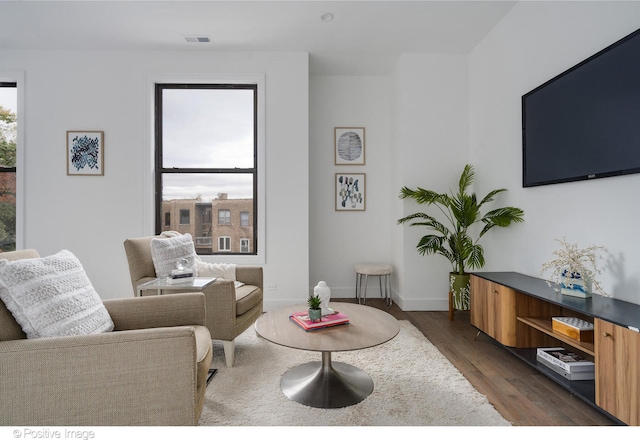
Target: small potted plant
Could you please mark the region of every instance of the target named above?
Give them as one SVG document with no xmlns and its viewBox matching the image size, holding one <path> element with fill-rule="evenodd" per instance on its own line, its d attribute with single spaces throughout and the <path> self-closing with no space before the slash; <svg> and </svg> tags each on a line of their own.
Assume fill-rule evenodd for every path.
<svg viewBox="0 0 640 440">
<path fill-rule="evenodd" d="M 308 315 L 311 322 L 320 322 L 322 314 L 321 305 L 321 298 L 317 295 L 310 295 L 308 299 L 308 307 L 309 305 Z"/>
</svg>

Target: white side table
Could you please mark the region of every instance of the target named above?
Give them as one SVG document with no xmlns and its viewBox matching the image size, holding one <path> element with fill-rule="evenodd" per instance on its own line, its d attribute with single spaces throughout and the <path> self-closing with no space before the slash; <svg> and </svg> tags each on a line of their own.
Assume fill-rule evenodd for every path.
<svg viewBox="0 0 640 440">
<path fill-rule="evenodd" d="M 137 286 L 137 296 L 141 296 L 143 290 L 156 290 L 158 295 L 161 295 L 163 291 L 202 291 L 205 287 L 214 282 L 217 278 L 207 277 L 196 277 L 187 282 L 175 283 L 168 283 L 165 278 L 157 278 L 148 282 L 141 284 Z"/>
</svg>

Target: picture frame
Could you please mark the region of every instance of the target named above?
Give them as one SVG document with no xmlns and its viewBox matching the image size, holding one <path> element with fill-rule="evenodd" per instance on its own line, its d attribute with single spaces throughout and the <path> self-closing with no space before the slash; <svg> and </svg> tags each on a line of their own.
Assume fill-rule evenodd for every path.
<svg viewBox="0 0 640 440">
<path fill-rule="evenodd" d="M 334 155 L 335 165 L 365 165 L 365 127 L 334 127 Z"/>
<path fill-rule="evenodd" d="M 366 173 L 335 173 L 335 211 L 366 211 Z"/>
<path fill-rule="evenodd" d="M 104 131 L 84 130 L 70 130 L 66 132 L 66 137 L 67 176 L 104 176 Z"/>
</svg>

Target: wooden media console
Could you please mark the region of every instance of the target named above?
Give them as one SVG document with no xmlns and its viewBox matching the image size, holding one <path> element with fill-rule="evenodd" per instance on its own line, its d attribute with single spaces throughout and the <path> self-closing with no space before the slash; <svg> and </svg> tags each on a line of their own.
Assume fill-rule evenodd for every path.
<svg viewBox="0 0 640 440">
<path fill-rule="evenodd" d="M 640 305 L 597 295 L 586 299 L 559 294 L 545 280 L 513 272 L 480 272 L 471 274 L 470 317 L 472 325 L 499 343 L 513 354 L 567 389 L 580 398 L 616 420 L 628 425 L 640 425 Z M 595 363 L 595 380 L 569 380 L 537 361 L 536 354 L 537 347 L 560 347 L 575 351 L 583 357 Z M 575 317 L 594 324 L 594 341 L 590 342 L 574 339 L 552 328 L 552 317 Z"/>
</svg>

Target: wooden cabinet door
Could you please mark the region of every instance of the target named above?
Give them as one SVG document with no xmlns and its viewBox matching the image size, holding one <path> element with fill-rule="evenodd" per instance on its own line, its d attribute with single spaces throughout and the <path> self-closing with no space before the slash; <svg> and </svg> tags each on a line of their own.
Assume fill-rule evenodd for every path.
<svg viewBox="0 0 640 440">
<path fill-rule="evenodd" d="M 623 422 L 629 425 L 640 425 L 640 334 L 636 332 L 600 319 L 594 319 L 595 358 L 596 370 L 596 404 Z"/>
<path fill-rule="evenodd" d="M 471 324 L 493 338 L 493 332 L 489 331 L 487 319 L 488 311 L 488 305 L 490 289 L 492 283 L 477 276 L 471 275 L 470 280 L 470 320 Z"/>
<path fill-rule="evenodd" d="M 516 313 L 516 304 L 515 300 L 516 294 L 514 290 L 499 284 L 494 284 L 493 289 L 494 301 L 493 314 L 495 321 L 495 339 L 504 345 L 512 347 L 516 346 L 516 326 L 517 322 Z"/>
<path fill-rule="evenodd" d="M 505 346 L 516 346 L 516 311 L 515 302 L 516 292 L 508 287 L 488 281 L 476 276 L 471 275 L 471 280 L 470 305 L 471 309 L 470 312 L 471 324 L 479 329 Z"/>
</svg>

